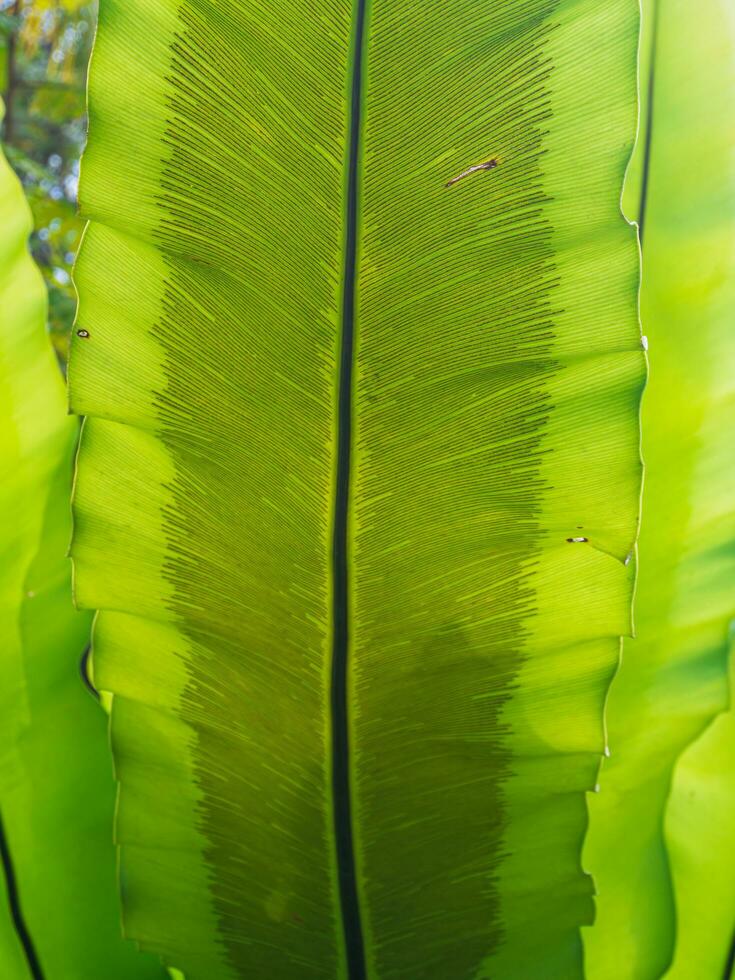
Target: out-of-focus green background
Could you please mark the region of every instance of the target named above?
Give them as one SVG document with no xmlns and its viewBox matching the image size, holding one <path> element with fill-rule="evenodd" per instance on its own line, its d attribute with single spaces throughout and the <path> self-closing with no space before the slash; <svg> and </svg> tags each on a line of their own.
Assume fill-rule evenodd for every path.
<svg viewBox="0 0 735 980">
<path fill-rule="evenodd" d="M 33 212 L 34 228 L 31 243 L 33 255 L 43 272 L 49 290 L 49 330 L 61 363 L 65 365 L 76 300 L 71 280 L 71 270 L 83 227 L 77 215 L 76 200 L 80 156 L 86 133 L 85 100 L 86 67 L 92 47 L 98 0 L 0 0 L 0 88 L 7 109 L 1 135 L 6 155 L 21 179 Z"/>
</svg>

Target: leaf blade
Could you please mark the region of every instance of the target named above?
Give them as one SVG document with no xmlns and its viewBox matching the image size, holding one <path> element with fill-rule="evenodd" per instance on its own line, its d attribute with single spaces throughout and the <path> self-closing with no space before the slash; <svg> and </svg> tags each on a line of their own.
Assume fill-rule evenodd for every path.
<svg viewBox="0 0 735 980">
<path fill-rule="evenodd" d="M 592 915 L 591 887 L 579 862 L 586 804 L 603 747 L 602 701 L 629 620 L 633 570 L 624 562 L 636 535 L 640 471 L 636 414 L 644 370 L 635 305 L 638 267 L 634 238 L 619 212 L 619 192 L 633 130 L 636 5 L 621 0 L 603 11 L 581 13 L 578 4 L 537 2 L 483 13 L 432 5 L 404 23 L 383 3 L 368 8 L 356 270 L 356 340 L 346 602 L 353 632 L 348 675 L 355 853 L 370 976 L 401 976 L 414 969 L 408 937 L 419 929 L 426 962 L 416 966 L 506 975 L 547 964 L 552 976 L 580 975 L 579 925 Z M 294 28 L 294 5 L 189 3 L 151 8 L 109 0 L 103 13 L 91 86 L 91 141 L 83 167 L 81 199 L 92 222 L 77 273 L 84 337 L 75 339 L 71 364 L 73 407 L 87 415 L 77 483 L 75 556 L 79 598 L 101 612 L 95 644 L 95 678 L 111 689 L 121 797 L 118 828 L 129 889 L 126 916 L 129 931 L 195 980 L 246 975 L 345 976 L 334 842 L 331 692 L 336 455 L 346 419 L 337 404 L 345 277 L 345 202 L 353 10 L 325 3 Z M 435 794 L 422 839 L 413 838 L 402 808 L 417 809 L 435 775 L 457 781 L 472 820 L 472 858 L 458 854 L 458 824 L 445 820 Z M 446 757 L 488 761 L 483 788 L 434 766 L 435 747 L 417 736 L 427 722 Z M 397 700 L 403 677 L 390 652 L 407 646 L 407 677 L 427 676 L 427 702 Z M 603 137 L 580 84 L 596 68 L 595 107 L 610 123 Z M 513 87 L 514 69 L 541 102 L 538 119 Z M 448 179 L 496 153 L 500 164 L 446 187 Z M 170 814 L 155 782 L 179 787 L 183 807 Z M 142 647 L 130 677 L 116 632 Z M 455 689 L 431 663 L 463 663 Z M 441 929 L 434 929 L 441 883 L 452 893 Z M 386 717 L 392 762 L 384 775 L 378 766 Z M 177 906 L 166 909 L 159 898 L 178 872 Z M 552 678 L 559 669 L 570 677 L 570 690 L 555 698 Z M 120 82 L 132 73 L 141 83 L 140 105 Z M 458 707 L 482 674 L 476 705 Z M 510 634 L 514 663 L 497 665 Z M 551 881 L 565 899 L 545 909 Z M 522 939 L 530 918 L 538 929 L 533 943 Z M 576 718 L 568 732 L 559 722 L 560 709 Z M 478 97 L 466 80 L 487 77 Z M 443 684 L 451 694 L 437 719 Z M 406 735 L 412 756 L 398 759 Z"/>
</svg>

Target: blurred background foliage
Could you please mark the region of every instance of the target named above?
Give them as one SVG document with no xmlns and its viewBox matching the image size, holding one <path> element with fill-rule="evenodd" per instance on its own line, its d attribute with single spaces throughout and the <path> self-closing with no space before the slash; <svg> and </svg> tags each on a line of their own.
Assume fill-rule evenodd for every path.
<svg viewBox="0 0 735 980">
<path fill-rule="evenodd" d="M 61 363 L 65 365 L 76 302 L 70 274 L 84 224 L 77 215 L 76 199 L 80 157 L 86 134 L 86 68 L 92 47 L 98 0 L 0 0 L 0 86 L 6 106 L 2 137 L 6 155 L 22 181 L 33 212 L 34 228 L 31 240 L 31 250 L 44 275 L 49 293 L 49 330 Z"/>
</svg>

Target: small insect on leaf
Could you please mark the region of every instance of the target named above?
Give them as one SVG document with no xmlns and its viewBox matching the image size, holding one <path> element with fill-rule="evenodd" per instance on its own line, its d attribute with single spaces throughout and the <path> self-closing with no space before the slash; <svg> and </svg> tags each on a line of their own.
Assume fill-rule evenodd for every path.
<svg viewBox="0 0 735 980">
<path fill-rule="evenodd" d="M 88 331 L 84 329 L 81 329 L 77 330 L 77 336 L 83 339 L 87 339 L 90 335 Z"/>
<path fill-rule="evenodd" d="M 499 164 L 499 158 L 492 158 L 484 162 L 473 166 L 472 166 L 447 182 L 444 187 L 450 187 L 466 177 L 476 172 L 495 169 Z"/>
</svg>

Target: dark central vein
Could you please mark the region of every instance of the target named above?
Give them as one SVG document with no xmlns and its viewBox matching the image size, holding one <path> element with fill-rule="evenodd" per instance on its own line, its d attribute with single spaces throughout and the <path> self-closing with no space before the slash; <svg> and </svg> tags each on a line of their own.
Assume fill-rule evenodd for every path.
<svg viewBox="0 0 735 980">
<path fill-rule="evenodd" d="M 358 191 L 366 0 L 356 0 L 353 43 L 347 169 L 345 245 L 342 308 L 342 331 L 338 399 L 336 487 L 333 550 L 333 615 L 334 627 L 331 700 L 332 720 L 332 769 L 334 820 L 337 866 L 348 975 L 349 980 L 363 980 L 366 976 L 364 945 L 357 887 L 351 809 L 349 753 L 348 682 L 348 663 L 350 632 L 349 615 L 348 525 L 352 431 L 352 404 L 358 204 Z"/>
<path fill-rule="evenodd" d="M 645 136 L 643 167 L 641 186 L 638 223 L 639 227 L 639 237 L 642 248 L 644 239 L 644 226 L 646 218 L 651 162 L 653 131 L 655 88 L 655 80 L 659 10 L 661 0 L 655 3 L 652 13 L 653 20 L 650 47 L 650 57 L 647 90 L 647 112 Z"/>
<path fill-rule="evenodd" d="M 30 974 L 33 980 L 44 980 L 43 974 L 35 948 L 22 912 L 14 868 L 1 814 L 0 815 L 0 858 L 5 878 L 8 902 L 14 927 L 25 956 Z"/>
<path fill-rule="evenodd" d="M 732 980 L 735 969 L 735 937 L 734 935 L 729 948 L 722 976 L 722 980 Z"/>
</svg>

